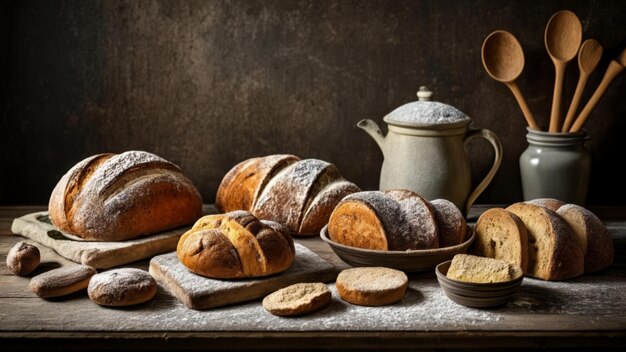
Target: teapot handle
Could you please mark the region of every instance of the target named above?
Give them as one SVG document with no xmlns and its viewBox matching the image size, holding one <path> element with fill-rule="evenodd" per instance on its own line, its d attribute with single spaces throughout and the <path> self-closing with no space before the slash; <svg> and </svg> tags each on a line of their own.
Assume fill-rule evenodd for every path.
<svg viewBox="0 0 626 352">
<path fill-rule="evenodd" d="M 495 175 L 501 163 L 503 150 L 500 141 L 494 133 L 486 129 L 479 129 L 475 130 L 470 130 L 466 135 L 464 139 L 464 145 L 466 146 L 472 140 L 476 138 L 482 138 L 488 141 L 492 146 L 495 152 L 493 165 L 482 181 L 477 186 L 470 194 L 467 199 L 465 206 L 465 215 L 469 214 L 469 211 L 474 202 L 478 197 L 487 187 Z"/>
</svg>

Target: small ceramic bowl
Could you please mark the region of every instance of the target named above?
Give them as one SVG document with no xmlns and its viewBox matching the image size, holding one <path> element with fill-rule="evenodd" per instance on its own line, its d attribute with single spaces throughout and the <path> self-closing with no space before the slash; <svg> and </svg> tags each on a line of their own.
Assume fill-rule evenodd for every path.
<svg viewBox="0 0 626 352">
<path fill-rule="evenodd" d="M 451 263 L 451 259 L 438 265 L 435 269 L 438 281 L 446 296 L 456 303 L 467 306 L 481 308 L 498 306 L 507 303 L 513 296 L 523 281 L 523 274 L 509 281 L 494 283 L 472 283 L 451 279 L 446 276 Z"/>
<path fill-rule="evenodd" d="M 330 246 L 340 259 L 353 266 L 381 266 L 401 270 L 407 272 L 416 272 L 433 270 L 438 264 L 451 259 L 457 254 L 461 253 L 465 253 L 475 238 L 472 228 L 468 226 L 468 233 L 472 234 L 466 241 L 458 245 L 434 249 L 422 250 L 392 251 L 375 250 L 352 247 L 338 243 L 329 238 L 326 225 L 320 232 L 321 239 L 330 245 Z"/>
</svg>

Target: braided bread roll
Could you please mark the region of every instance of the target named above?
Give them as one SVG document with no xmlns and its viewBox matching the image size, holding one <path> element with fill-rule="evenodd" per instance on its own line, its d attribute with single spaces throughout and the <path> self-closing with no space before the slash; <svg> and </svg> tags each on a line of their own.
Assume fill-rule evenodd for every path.
<svg viewBox="0 0 626 352">
<path fill-rule="evenodd" d="M 288 230 L 282 225 L 274 221 L 259 220 L 248 211 L 235 211 L 224 214 L 212 215 L 205 216 L 198 220 L 191 229 L 181 236 L 177 248 L 177 255 L 180 261 L 193 273 L 211 278 L 226 279 L 266 276 L 284 271 L 293 263 L 295 256 L 295 247 Z"/>
<path fill-rule="evenodd" d="M 49 204 L 49 215 L 53 225 L 63 231 L 91 241 L 121 241 L 190 224 L 202 215 L 202 198 L 196 188 L 179 167 L 151 153 L 140 151 L 130 151 L 120 154 L 98 154 L 85 159 L 77 164 L 64 175 L 53 190 Z"/>
<path fill-rule="evenodd" d="M 248 159 L 236 165 L 225 175 L 217 191 L 216 206 L 222 212 L 237 210 L 249 211 L 260 219 L 276 221 L 286 226 L 292 235 L 316 235 L 327 222 L 334 208 L 346 195 L 361 191 L 356 185 L 344 179 L 335 165 L 318 159 L 301 159 L 292 155 L 271 155 L 264 157 Z"/>
</svg>

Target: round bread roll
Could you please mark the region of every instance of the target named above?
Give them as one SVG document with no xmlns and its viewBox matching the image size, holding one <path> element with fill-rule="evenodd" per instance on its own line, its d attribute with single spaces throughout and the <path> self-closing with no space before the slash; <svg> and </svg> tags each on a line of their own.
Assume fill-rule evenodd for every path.
<svg viewBox="0 0 626 352">
<path fill-rule="evenodd" d="M 277 222 L 264 220 L 260 221 L 248 211 L 234 211 L 224 214 L 210 215 L 200 218 L 192 228 L 181 236 L 177 246 L 177 255 L 182 264 L 186 266 L 188 270 L 196 274 L 217 279 L 228 279 L 265 276 L 278 273 L 288 269 L 295 259 L 295 248 L 288 229 Z"/>
<path fill-rule="evenodd" d="M 126 306 L 138 304 L 145 302 L 151 299 L 155 296 L 157 290 L 157 286 L 156 282 L 150 274 L 143 270 L 132 268 L 123 268 L 108 271 L 95 275 L 91 279 L 88 286 L 88 294 L 91 300 L 99 305 L 108 306 Z"/>
<path fill-rule="evenodd" d="M 38 266 L 40 262 L 40 252 L 38 248 L 23 241 L 20 241 L 12 247 L 7 255 L 6 262 L 8 270 L 12 273 L 19 276 L 26 276 L 33 272 Z"/>
<path fill-rule="evenodd" d="M 330 301 L 332 296 L 325 283 L 298 283 L 279 290 L 265 297 L 262 303 L 263 307 L 272 314 L 280 316 L 293 316 L 302 315 L 314 312 L 326 306 Z"/>
<path fill-rule="evenodd" d="M 40 297 L 45 298 L 57 297 L 67 295 L 87 288 L 91 277 L 97 273 L 95 269 L 89 266 L 83 265 L 74 265 L 76 266 L 64 267 L 51 270 L 36 276 L 31 279 L 30 284 L 31 290 Z"/>
<path fill-rule="evenodd" d="M 341 298 L 346 301 L 353 304 L 367 306 L 379 306 L 391 304 L 397 302 L 404 296 L 408 283 L 408 279 L 405 273 L 401 271 L 393 269 L 381 267 L 361 267 L 343 270 L 338 276 L 336 280 L 336 287 Z"/>
<path fill-rule="evenodd" d="M 467 229 L 467 224 L 463 215 L 453 202 L 443 199 L 436 199 L 429 202 L 434 210 L 439 230 L 439 248 L 453 246 L 463 243 L 465 240 Z"/>
</svg>

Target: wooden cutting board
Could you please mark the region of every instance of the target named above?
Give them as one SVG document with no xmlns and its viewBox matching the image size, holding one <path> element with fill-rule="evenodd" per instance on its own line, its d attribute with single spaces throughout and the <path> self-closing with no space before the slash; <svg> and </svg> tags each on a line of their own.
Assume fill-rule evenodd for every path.
<svg viewBox="0 0 626 352">
<path fill-rule="evenodd" d="M 208 309 L 251 300 L 263 297 L 279 289 L 296 283 L 307 282 L 327 282 L 335 280 L 337 273 L 332 265 L 305 247 L 296 243 L 296 258 L 290 268 L 282 273 L 263 278 L 253 279 L 225 280 L 212 279 L 196 275 L 190 272 L 178 259 L 175 252 L 154 257 L 150 263 L 149 272 L 157 281 L 189 308 L 199 310 Z"/>
<path fill-rule="evenodd" d="M 33 240 L 53 249 L 62 256 L 70 260 L 99 269 L 105 269 L 125 264 L 175 250 L 180 237 L 189 227 L 180 228 L 130 240 L 115 242 L 93 242 L 85 241 L 66 233 L 60 231 L 50 223 L 47 212 L 36 212 L 14 219 L 11 229 L 13 233 L 18 234 Z"/>
</svg>

